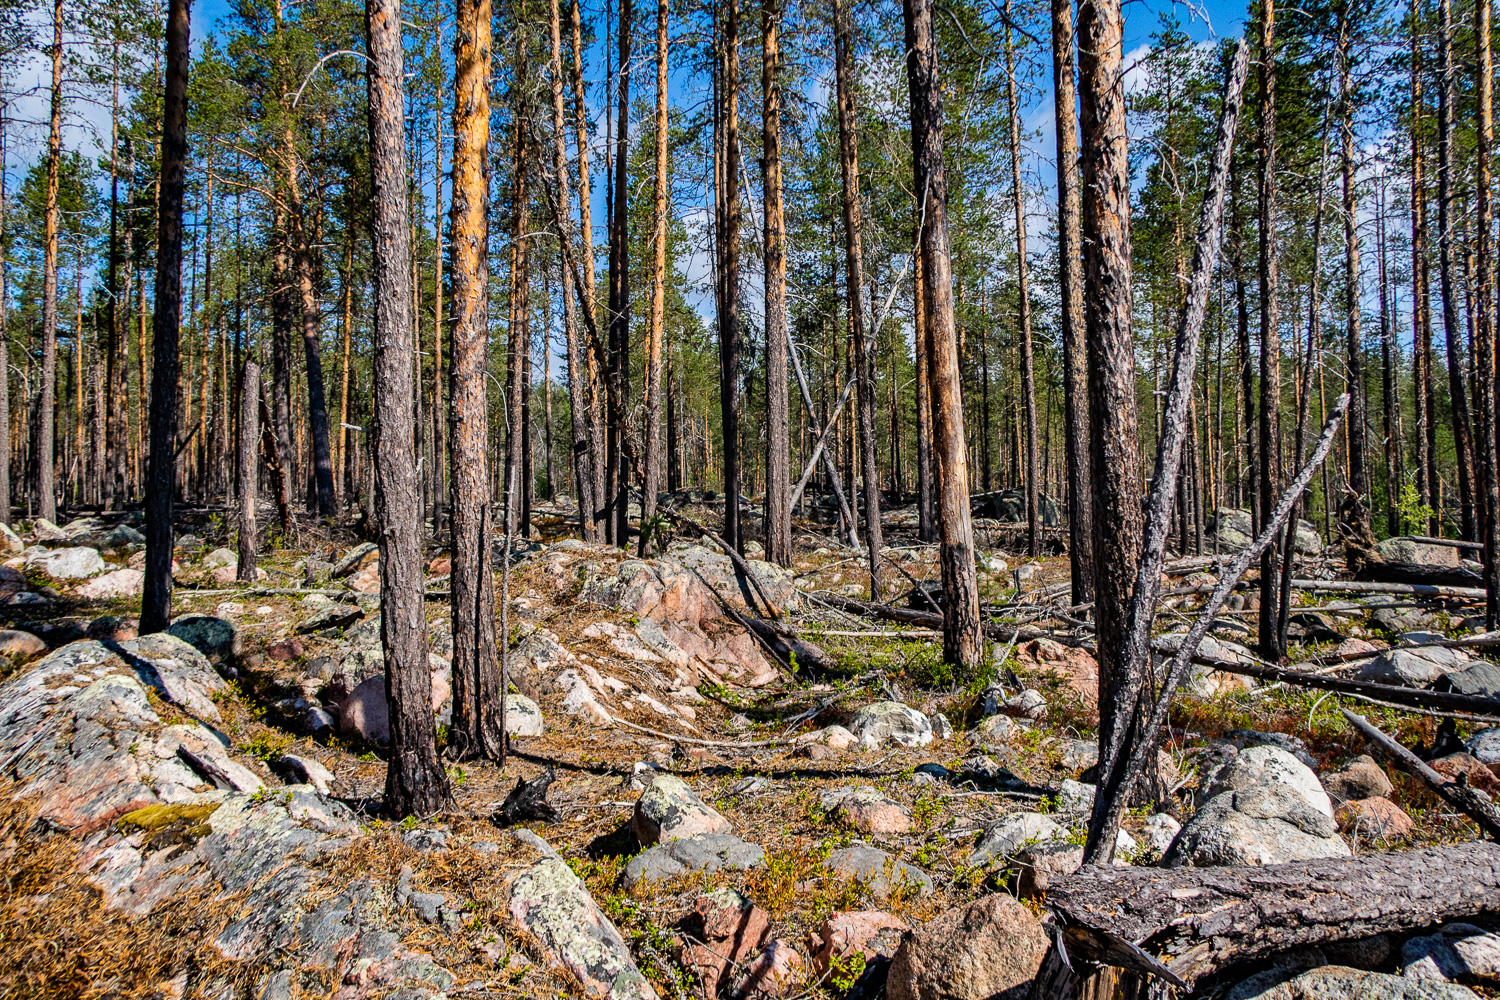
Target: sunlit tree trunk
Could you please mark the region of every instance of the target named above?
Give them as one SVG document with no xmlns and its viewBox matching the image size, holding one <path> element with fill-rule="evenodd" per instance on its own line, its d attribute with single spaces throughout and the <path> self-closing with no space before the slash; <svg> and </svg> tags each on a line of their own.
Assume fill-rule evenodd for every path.
<svg viewBox="0 0 1500 1000">
<path fill-rule="evenodd" d="M 1005 55 L 1007 78 L 1007 99 L 1010 122 L 1010 152 L 1017 249 L 1016 274 L 1018 289 L 1018 321 L 1020 337 L 1021 369 L 1026 421 L 1026 481 L 1028 540 L 1028 553 L 1034 557 L 1041 554 L 1040 485 L 1041 474 L 1038 452 L 1038 434 L 1029 291 L 1025 210 L 1021 170 L 1020 127 L 1014 50 L 1011 32 L 1011 2 L 1005 1 Z"/>
<path fill-rule="evenodd" d="M 667 214 L 669 209 L 668 136 L 668 0 L 658 0 L 656 27 L 656 77 L 655 164 L 653 199 L 653 225 L 650 314 L 646 354 L 645 389 L 645 450 L 640 547 L 641 556 L 648 554 L 652 533 L 649 526 L 656 513 L 656 499 L 661 480 L 660 432 L 661 428 L 661 372 L 665 309 Z"/>
<path fill-rule="evenodd" d="M 53 0 L 53 43 L 50 51 L 52 67 L 50 94 L 50 114 L 44 211 L 44 244 L 41 360 L 35 425 L 36 429 L 32 460 L 35 466 L 35 492 L 38 516 L 54 522 L 56 518 L 56 489 L 54 475 L 56 353 L 57 346 L 58 294 L 59 175 L 61 154 L 63 59 L 63 1 Z"/>
<path fill-rule="evenodd" d="M 768 560 L 783 566 L 792 565 L 790 441 L 788 383 L 785 228 L 781 151 L 780 23 L 782 15 L 781 0 L 764 0 L 762 7 L 763 29 L 762 89 L 764 102 L 762 147 L 764 159 L 764 258 L 766 353 L 767 472 L 765 546 Z"/>
<path fill-rule="evenodd" d="M 1439 223 L 1439 272 L 1444 332 L 1446 340 L 1450 398 L 1460 497 L 1460 529 L 1463 539 L 1476 539 L 1471 458 L 1473 446 L 1464 375 L 1463 330 L 1458 308 L 1459 290 L 1455 286 L 1453 273 L 1454 233 L 1454 163 L 1455 73 L 1451 0 L 1439 0 L 1442 87 L 1440 91 L 1438 197 Z M 1363 412 L 1357 392 L 1352 403 L 1348 425 L 1352 428 L 1362 427 Z M 1345 66 L 1342 73 L 1349 76 L 1347 24 L 1341 22 L 1340 46 Z M 1358 326 L 1358 294 L 1350 294 L 1350 324 Z M 1347 203 L 1352 202 L 1352 162 L 1346 170 Z M 1345 135 L 1352 159 L 1352 129 L 1345 114 Z M 1353 222 L 1346 222 L 1346 238 L 1350 238 Z"/>
<path fill-rule="evenodd" d="M 1258 151 L 1259 209 L 1260 387 L 1259 413 L 1260 509 L 1267 517 L 1279 498 L 1281 478 L 1279 275 L 1279 252 L 1277 226 L 1277 169 L 1275 37 L 1275 0 L 1262 0 L 1260 18 L 1260 97 Z M 1280 593 L 1278 577 L 1280 563 L 1278 546 L 1272 543 L 1261 557 L 1258 643 L 1262 657 L 1277 663 L 1285 651 L 1279 635 L 1277 603 Z"/>
</svg>

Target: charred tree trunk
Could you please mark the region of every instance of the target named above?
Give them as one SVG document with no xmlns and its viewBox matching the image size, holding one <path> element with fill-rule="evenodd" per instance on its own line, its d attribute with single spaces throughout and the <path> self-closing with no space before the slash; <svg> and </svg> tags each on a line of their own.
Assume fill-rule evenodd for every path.
<svg viewBox="0 0 1500 1000">
<path fill-rule="evenodd" d="M 488 437 L 488 401 L 486 379 L 488 332 L 489 83 L 491 58 L 491 6 L 489 0 L 460 0 L 456 12 L 451 227 L 453 321 L 449 373 L 449 438 L 451 445 L 450 507 L 452 551 L 453 712 L 447 751 L 455 759 L 500 757 L 504 737 L 497 720 L 501 691 L 495 631 L 495 597 L 491 558 L 491 496 Z"/>
<path fill-rule="evenodd" d="M 928 374 L 932 399 L 940 537 L 940 560 L 943 591 L 943 652 L 947 663 L 971 669 L 980 663 L 980 625 L 962 396 L 962 383 L 953 300 L 947 212 L 948 189 L 943 161 L 943 103 L 938 67 L 932 0 L 904 0 L 903 6 L 911 112 L 915 191 L 923 203 L 921 245 L 928 328 Z"/>
<path fill-rule="evenodd" d="M 1015 70 L 1015 58 L 1011 32 L 1011 2 L 1005 0 L 1005 55 L 1007 79 L 1007 99 L 1010 122 L 1009 139 L 1017 249 L 1016 276 L 1018 288 L 1018 322 L 1020 338 L 1021 371 L 1026 423 L 1026 478 L 1028 554 L 1035 558 L 1041 554 L 1040 486 L 1041 471 L 1039 467 L 1037 418 L 1028 276 L 1026 226 L 1021 168 L 1020 128 Z"/>
<path fill-rule="evenodd" d="M 176 473 L 178 382 L 178 340 L 182 314 L 181 276 L 183 207 L 187 153 L 187 90 L 190 53 L 190 0 L 171 0 L 167 19 L 165 75 L 158 210 L 157 262 L 153 324 L 154 348 L 151 403 L 150 460 L 147 483 L 145 576 L 139 629 L 142 635 L 165 630 L 171 621 L 174 498 Z"/>
<path fill-rule="evenodd" d="M 1463 330 L 1458 308 L 1459 291 L 1453 281 L 1454 228 L 1453 224 L 1454 172 L 1453 137 L 1456 99 L 1451 0 L 1439 0 L 1442 86 L 1440 92 L 1439 143 L 1439 271 L 1444 332 L 1446 338 L 1449 385 L 1460 499 L 1460 530 L 1464 540 L 1477 540 L 1471 462 L 1473 446 L 1464 375 Z"/>
<path fill-rule="evenodd" d="M 414 346 L 403 90 L 404 80 L 400 0 L 367 0 L 369 133 L 372 173 L 372 242 L 374 321 L 374 468 L 376 516 L 380 540 L 381 594 L 384 608 L 381 621 L 391 736 L 384 809 L 390 816 L 429 815 L 449 806 L 452 800 L 447 777 L 437 755 L 422 592 L 420 486 L 415 465 L 412 362 Z"/>
<path fill-rule="evenodd" d="M 1260 466 L 1259 489 L 1261 511 L 1270 511 L 1280 490 L 1281 472 L 1279 289 L 1279 250 L 1277 242 L 1277 190 L 1275 30 L 1275 0 L 1262 0 L 1260 19 L 1260 99 L 1258 149 L 1259 213 L 1260 377 L 1259 434 Z M 1275 543 L 1263 555 L 1260 568 L 1259 647 L 1261 655 L 1272 662 L 1278 662 L 1285 650 L 1280 638 L 1278 610 L 1280 558 Z"/>
<path fill-rule="evenodd" d="M 739 91 L 739 0 L 727 0 L 719 66 L 722 107 L 720 169 L 714 181 L 718 199 L 717 222 L 720 391 L 724 500 L 724 537 L 738 552 L 744 549 L 739 513 L 741 482 L 739 435 L 739 367 L 740 363 L 739 262 L 741 215 L 739 186 L 740 154 L 738 107 Z"/>
<path fill-rule="evenodd" d="M 1058 164 L 1058 239 L 1061 340 L 1063 349 L 1064 416 L 1069 518 L 1069 551 L 1074 605 L 1093 601 L 1092 502 L 1089 463 L 1088 393 L 1083 293 L 1076 98 L 1074 75 L 1072 0 L 1051 0 L 1054 83 L 1054 110 Z"/>
<path fill-rule="evenodd" d="M 871 332 L 866 328 L 863 282 L 862 221 L 856 129 L 856 114 L 851 74 L 852 45 L 847 0 L 836 0 L 834 10 L 836 77 L 839 146 L 842 183 L 842 213 L 845 232 L 846 288 L 849 336 L 854 348 L 858 395 L 859 439 L 867 537 L 870 559 L 870 599 L 880 601 L 879 567 L 883 543 L 882 534 L 875 416 L 876 390 Z"/>
<path fill-rule="evenodd" d="M 762 5 L 763 31 L 762 87 L 764 103 L 763 126 L 764 183 L 763 187 L 766 353 L 767 471 L 765 545 L 768 560 L 784 567 L 792 564 L 789 402 L 788 391 L 785 229 L 781 152 L 780 22 L 782 17 L 781 0 L 765 0 Z"/>
<path fill-rule="evenodd" d="M 593 513 L 598 509 L 591 458 L 592 452 L 588 402 L 583 368 L 587 365 L 586 352 L 580 352 L 578 340 L 578 301 L 572 284 L 565 275 L 562 284 L 564 312 L 565 349 L 567 356 L 570 404 L 571 450 L 581 532 L 585 541 L 597 542 L 597 523 Z M 554 147 L 554 169 L 561 212 L 571 212 L 571 198 L 567 163 L 560 12 L 558 0 L 550 0 L 551 49 L 551 89 L 553 105 Z M 586 152 L 580 150 L 581 155 L 586 163 Z"/>
<path fill-rule="evenodd" d="M 57 349 L 58 291 L 59 176 L 61 155 L 63 56 L 63 0 L 53 0 L 53 42 L 50 52 L 52 67 L 50 94 L 50 115 L 44 212 L 44 241 L 41 364 L 35 419 L 36 433 L 32 459 L 35 465 L 35 491 L 38 517 L 56 522 L 56 486 L 54 477 L 56 353 Z"/>
<path fill-rule="evenodd" d="M 625 422 L 625 404 L 629 391 L 630 300 L 628 230 L 629 182 L 628 178 L 630 51 L 632 36 L 632 0 L 620 0 L 617 129 L 612 177 L 613 185 L 609 279 L 609 378 L 613 386 L 611 393 L 621 407 L 608 423 L 607 495 L 611 513 L 611 541 L 620 548 L 629 548 L 628 516 L 630 473 L 626 455 L 628 429 Z"/>
<path fill-rule="evenodd" d="M 1477 122 L 1477 147 L 1475 160 L 1476 246 L 1477 283 L 1475 317 L 1476 362 L 1475 393 L 1479 411 L 1477 447 L 1480 461 L 1483 511 L 1486 606 L 1487 627 L 1493 631 L 1500 623 L 1500 470 L 1497 466 L 1496 354 L 1492 252 L 1491 163 L 1493 136 L 1493 72 L 1490 35 L 1491 19 L 1489 0 L 1479 0 L 1475 7 Z"/>
</svg>

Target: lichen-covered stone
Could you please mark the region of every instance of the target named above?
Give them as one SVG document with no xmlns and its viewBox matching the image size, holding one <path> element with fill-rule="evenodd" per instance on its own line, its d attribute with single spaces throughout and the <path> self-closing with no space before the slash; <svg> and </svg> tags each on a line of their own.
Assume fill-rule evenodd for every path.
<svg viewBox="0 0 1500 1000">
<path fill-rule="evenodd" d="M 711 833 L 730 834 L 730 825 L 724 817 L 702 802 L 682 779 L 670 774 L 657 774 L 636 802 L 632 820 L 632 828 L 639 842 L 644 846 Z"/>
<path fill-rule="evenodd" d="M 622 886 L 629 889 L 639 882 L 670 878 L 696 871 L 715 872 L 725 869 L 748 869 L 760 866 L 764 860 L 764 848 L 726 833 L 707 833 L 656 844 L 635 857 L 627 864 L 622 879 Z"/>
<path fill-rule="evenodd" d="M 861 708 L 855 715 L 848 727 L 866 749 L 875 749 L 889 742 L 908 747 L 926 746 L 934 739 L 928 718 L 921 712 L 896 701 L 881 701 Z"/>
</svg>

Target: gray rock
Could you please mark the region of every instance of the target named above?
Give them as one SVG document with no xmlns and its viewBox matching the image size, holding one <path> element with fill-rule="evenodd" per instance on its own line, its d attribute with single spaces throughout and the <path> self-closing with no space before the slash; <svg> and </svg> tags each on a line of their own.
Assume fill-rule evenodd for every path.
<svg viewBox="0 0 1500 1000">
<path fill-rule="evenodd" d="M 1086 812 L 1092 809 L 1097 786 L 1068 779 L 1061 783 L 1058 796 L 1058 807 L 1066 812 L 1075 813 Z"/>
<path fill-rule="evenodd" d="M 227 567 L 237 566 L 237 554 L 232 550 L 222 547 L 213 550 L 203 558 L 203 565 L 208 568 Z"/>
<path fill-rule="evenodd" d="M 1389 797 L 1394 789 L 1390 780 L 1374 759 L 1366 754 L 1355 758 L 1336 771 L 1325 772 L 1319 779 L 1334 804 L 1373 797 Z"/>
<path fill-rule="evenodd" d="M 428 923 L 438 923 L 441 918 L 442 911 L 447 908 L 447 898 L 441 893 L 413 892 L 408 893 L 407 902 L 410 907 L 416 910 L 421 918 Z"/>
<path fill-rule="evenodd" d="M 1488 764 L 1500 762 L 1500 728 L 1487 728 L 1474 733 L 1466 742 L 1466 746 L 1470 754 L 1483 763 Z"/>
<path fill-rule="evenodd" d="M 1335 620 L 1328 615 L 1317 612 L 1307 611 L 1290 616 L 1288 620 L 1288 638 L 1298 642 L 1309 643 L 1338 642 L 1344 638 Z"/>
<path fill-rule="evenodd" d="M 1470 661 L 1468 655 L 1460 650 L 1441 647 L 1430 647 L 1415 649 L 1394 649 L 1385 651 L 1363 665 L 1356 677 L 1362 680 L 1413 687 L 1429 687 L 1445 674 L 1466 667 Z"/>
<path fill-rule="evenodd" d="M 877 896 L 885 896 L 893 887 L 905 884 L 915 886 L 919 895 L 929 895 L 933 890 L 932 878 L 919 868 L 900 861 L 893 856 L 862 841 L 857 841 L 849 846 L 831 852 L 826 862 L 827 867 L 838 874 L 859 879 Z"/>
<path fill-rule="evenodd" d="M 1464 987 L 1427 980 L 1418 980 L 1330 965 L 1299 973 L 1295 970 L 1275 969 L 1252 977 L 1234 987 L 1225 1000 L 1477 1000 L 1476 994 Z"/>
<path fill-rule="evenodd" d="M 1022 898 L 1033 898 L 1046 894 L 1056 882 L 1077 872 L 1083 865 L 1083 847 L 1063 840 L 1054 839 L 1024 847 L 1017 853 L 1016 862 L 1019 870 L 1018 891 Z"/>
<path fill-rule="evenodd" d="M 7 525 L 0 521 L 0 554 L 11 555 L 22 553 L 25 548 L 24 543 L 19 536 Z"/>
<path fill-rule="evenodd" d="M 1454 923 L 1442 927 L 1439 933 L 1410 939 L 1403 944 L 1401 950 L 1402 975 L 1408 979 L 1446 981 L 1456 980 L 1492 985 L 1500 981 L 1500 937 L 1472 924 Z"/>
<path fill-rule="evenodd" d="M 213 663 L 226 663 L 239 656 L 242 651 L 242 635 L 236 626 L 225 619 L 198 614 L 187 614 L 174 619 L 167 631 L 196 648 Z"/>
<path fill-rule="evenodd" d="M 670 774 L 656 774 L 635 804 L 632 826 L 638 840 L 643 846 L 710 833 L 728 834 L 730 830 L 728 820 L 702 802 L 682 779 Z"/>
<path fill-rule="evenodd" d="M 1339 837 L 1333 817 L 1310 804 L 1295 789 L 1283 784 L 1264 784 L 1222 793 L 1209 800 L 1185 825 L 1162 858 L 1163 867 L 1245 865 L 1266 865 L 1319 858 L 1346 858 L 1352 855 L 1346 843 Z"/>
<path fill-rule="evenodd" d="M 1208 776 L 1203 785 L 1203 797 L 1211 799 L 1225 792 L 1243 790 L 1265 785 L 1277 785 L 1288 789 L 1310 807 L 1332 820 L 1333 808 L 1328 795 L 1312 770 L 1286 749 L 1261 745 L 1244 749 Z"/>
<path fill-rule="evenodd" d="M 745 796 L 759 793 L 770 787 L 771 783 L 769 778 L 759 775 L 751 775 L 740 780 L 728 789 L 726 794 L 734 796 Z"/>
<path fill-rule="evenodd" d="M 1375 628 L 1391 633 L 1399 634 L 1424 628 L 1435 620 L 1435 615 L 1417 609 L 1382 607 L 1377 609 L 1370 615 L 1370 624 Z"/>
<path fill-rule="evenodd" d="M 520 694 L 508 693 L 505 697 L 506 718 L 505 729 L 510 736 L 541 736 L 544 731 L 544 719 L 541 711 L 534 701 Z"/>
<path fill-rule="evenodd" d="M 53 522 L 44 518 L 38 517 L 32 523 L 32 534 L 35 540 L 39 542 L 67 541 L 71 537 Z"/>
<path fill-rule="evenodd" d="M 1405 537 L 1396 537 L 1380 541 L 1377 546 L 1380 556 L 1387 561 L 1439 567 L 1450 567 L 1457 568 L 1460 564 L 1459 551 L 1456 547 L 1424 544 Z"/>
<path fill-rule="evenodd" d="M 1220 550 L 1238 552 L 1249 546 L 1254 538 L 1252 521 L 1249 511 L 1227 508 L 1216 511 L 1209 520 L 1207 530 L 1210 535 L 1216 534 Z M 1324 547 L 1321 536 L 1310 522 L 1299 519 L 1294 543 L 1296 553 L 1304 555 L 1318 555 Z"/>
<path fill-rule="evenodd" d="M 361 560 L 365 559 L 370 553 L 378 551 L 378 544 L 370 542 L 366 542 L 355 546 L 334 564 L 332 574 L 334 578 L 342 578 L 353 573 Z"/>
<path fill-rule="evenodd" d="M 447 831 L 431 828 L 422 828 L 418 827 L 405 832 L 402 836 L 403 842 L 409 847 L 427 853 L 446 853 L 450 848 L 451 837 Z"/>
<path fill-rule="evenodd" d="M 64 580 L 89 578 L 104 572 L 105 564 L 98 551 L 92 548 L 77 546 L 68 548 L 50 549 L 26 556 L 26 567 L 40 571 L 55 579 Z"/>
<path fill-rule="evenodd" d="M 971 865 L 984 865 L 989 866 L 1007 859 L 1029 844 L 1060 838 L 1066 835 L 1066 831 L 1046 815 L 1028 812 L 1004 816 L 985 831 L 970 854 L 969 861 Z"/>
<path fill-rule="evenodd" d="M 861 708 L 847 727 L 859 740 L 862 746 L 868 749 L 876 749 L 889 742 L 908 747 L 925 746 L 932 742 L 933 736 L 931 724 L 924 714 L 899 702 L 883 700 Z"/>
<path fill-rule="evenodd" d="M 1444 673 L 1438 685 L 1446 690 L 1464 694 L 1487 697 L 1494 697 L 1500 694 L 1500 666 L 1489 660 L 1478 659 L 1461 668 Z"/>
<path fill-rule="evenodd" d="M 119 524 L 104 537 L 105 544 L 112 548 L 120 548 L 137 544 L 144 544 L 145 538 L 143 534 L 130 526 L 125 524 Z"/>
<path fill-rule="evenodd" d="M 941 740 L 947 740 L 953 738 L 954 728 L 944 713 L 937 713 L 929 719 L 934 739 Z"/>
<path fill-rule="evenodd" d="M 314 758 L 296 755 L 284 754 L 273 763 L 272 768 L 291 779 L 294 783 L 309 784 L 325 795 L 329 794 L 332 784 L 335 779 L 333 774 L 323 765 Z"/>
<path fill-rule="evenodd" d="M 521 932 L 544 957 L 567 972 L 589 996 L 619 1000 L 658 1000 L 655 992 L 639 970 L 622 936 L 595 902 L 583 883 L 555 853 L 543 857 L 520 873 L 512 882 L 509 915 Z"/>
<path fill-rule="evenodd" d="M 1316 760 L 1307 752 L 1305 744 L 1300 738 L 1283 733 L 1258 731 L 1246 729 L 1233 729 L 1226 733 L 1229 744 L 1240 750 L 1258 747 L 1274 747 L 1286 751 L 1309 769 L 1317 766 Z"/>
<path fill-rule="evenodd" d="M 310 634 L 328 629 L 345 628 L 357 622 L 364 617 L 364 610 L 356 606 L 334 604 L 317 612 L 301 624 L 296 630 L 297 634 Z"/>
<path fill-rule="evenodd" d="M 1180 823 L 1170 815 L 1163 813 L 1158 813 L 1146 818 L 1141 829 L 1149 850 L 1158 857 L 1164 855 L 1182 828 Z"/>
<path fill-rule="evenodd" d="M 757 867 L 764 862 L 764 851 L 760 846 L 723 833 L 709 833 L 657 844 L 638 855 L 627 864 L 622 879 L 623 888 L 629 889 L 641 881 L 660 880 L 696 871 L 715 872 L 728 868 L 743 870 Z"/>
</svg>

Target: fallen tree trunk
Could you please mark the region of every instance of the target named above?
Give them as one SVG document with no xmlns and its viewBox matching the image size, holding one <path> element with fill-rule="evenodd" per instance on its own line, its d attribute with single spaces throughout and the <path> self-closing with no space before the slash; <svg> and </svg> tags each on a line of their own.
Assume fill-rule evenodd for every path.
<svg viewBox="0 0 1500 1000">
<path fill-rule="evenodd" d="M 861 601 L 820 590 L 815 596 L 818 600 L 839 610 L 865 617 L 915 625 L 929 629 L 942 630 L 943 615 L 885 604 Z M 988 622 L 981 627 L 988 638 L 1003 641 L 1023 641 L 1045 638 L 1070 646 L 1087 646 L 1076 637 L 1039 629 L 1021 627 L 1015 628 Z"/>
<path fill-rule="evenodd" d="M 1451 780 L 1429 766 L 1411 751 L 1362 717 L 1345 709 L 1340 709 L 1343 715 L 1379 752 L 1409 774 L 1425 783 L 1439 796 L 1469 817 L 1493 838 L 1500 838 L 1500 816 L 1488 795 L 1469 786 L 1464 775 L 1460 775 L 1458 780 Z"/>
<path fill-rule="evenodd" d="M 1383 582 L 1441 586 L 1476 587 L 1482 590 L 1483 581 L 1478 574 L 1460 566 L 1437 566 L 1415 563 L 1384 561 L 1380 562 L 1368 561 L 1356 575 L 1356 581 Z"/>
<path fill-rule="evenodd" d="M 1277 865 L 1179 869 L 1087 867 L 1049 889 L 1048 902 L 1059 924 L 1058 936 L 1032 986 L 1031 1000 L 1073 1000 L 1100 966 L 1113 966 L 1141 976 L 1157 976 L 1185 990 L 1213 974 L 1293 948 L 1361 939 L 1388 932 L 1406 932 L 1500 912 L 1500 844 L 1471 842 L 1403 852 L 1365 854 L 1356 859 L 1323 859 Z"/>
<path fill-rule="evenodd" d="M 1293 589 L 1311 591 L 1344 592 L 1372 594 L 1390 594 L 1413 595 L 1436 598 L 1484 599 L 1486 592 L 1482 587 L 1355 581 L 1326 581 L 1302 579 L 1294 579 L 1291 584 Z"/>
</svg>

